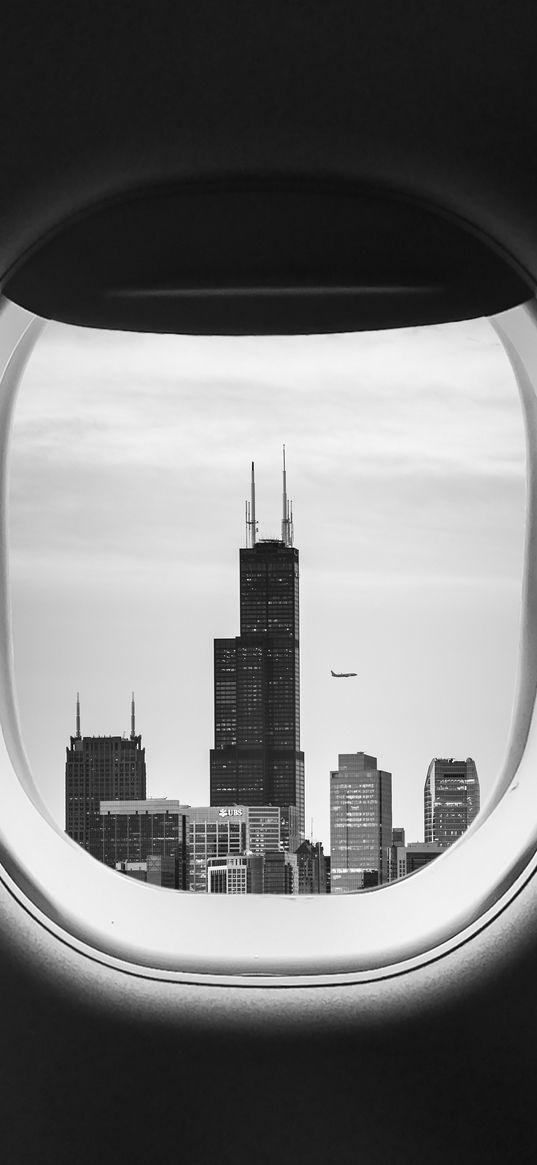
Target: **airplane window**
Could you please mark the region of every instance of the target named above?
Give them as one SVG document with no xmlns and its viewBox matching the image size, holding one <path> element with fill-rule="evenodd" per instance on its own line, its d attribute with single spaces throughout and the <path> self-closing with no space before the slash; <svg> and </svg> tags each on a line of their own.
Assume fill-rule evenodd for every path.
<svg viewBox="0 0 537 1165">
<path fill-rule="evenodd" d="M 10 441 L 9 540 L 16 689 L 24 742 L 40 792 L 59 826 L 98 860 L 139 882 L 200 893 L 340 894 L 373 890 L 422 869 L 460 838 L 486 802 L 506 753 L 519 639 L 525 483 L 523 422 L 512 369 L 488 320 L 387 332 L 301 337 L 200 338 L 99 332 L 49 323 L 31 356 L 18 395 Z"/>
</svg>

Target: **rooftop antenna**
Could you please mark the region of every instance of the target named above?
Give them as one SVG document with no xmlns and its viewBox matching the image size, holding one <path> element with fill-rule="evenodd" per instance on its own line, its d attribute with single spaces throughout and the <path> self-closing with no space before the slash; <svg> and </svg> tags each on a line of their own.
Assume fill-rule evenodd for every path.
<svg viewBox="0 0 537 1165">
<path fill-rule="evenodd" d="M 77 692 L 76 707 L 76 739 L 81 739 L 80 720 L 80 697 L 79 692 Z"/>
<path fill-rule="evenodd" d="M 253 548 L 256 543 L 256 539 L 257 529 L 255 511 L 255 482 L 254 463 L 252 460 L 251 467 L 251 501 L 246 503 L 246 538 L 247 546 Z"/>
<path fill-rule="evenodd" d="M 131 701 L 131 740 L 135 740 L 135 703 L 134 692 L 132 692 Z"/>
<path fill-rule="evenodd" d="M 286 465 L 285 450 L 285 443 L 283 446 L 283 498 L 282 521 L 282 540 L 286 546 L 293 546 L 293 526 L 292 507 L 287 498 Z"/>
</svg>

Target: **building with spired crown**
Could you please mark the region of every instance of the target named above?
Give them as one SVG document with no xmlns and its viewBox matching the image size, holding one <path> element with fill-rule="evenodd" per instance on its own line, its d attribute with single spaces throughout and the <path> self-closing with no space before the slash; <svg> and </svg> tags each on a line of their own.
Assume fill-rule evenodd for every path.
<svg viewBox="0 0 537 1165">
<path fill-rule="evenodd" d="M 283 460 L 283 509 L 280 539 L 258 539 L 255 506 L 255 479 L 253 462 L 251 472 L 251 500 L 246 505 L 246 546 L 239 551 L 240 634 L 236 638 L 217 638 L 214 643 L 214 704 L 215 726 L 214 747 L 210 753 L 210 800 L 212 807 L 237 804 L 281 806 L 282 842 L 285 849 L 295 851 L 304 836 L 304 755 L 300 748 L 299 587 L 299 554 L 293 543 L 293 523 L 291 505 L 287 499 L 285 446 Z"/>
<path fill-rule="evenodd" d="M 77 692 L 76 713 L 76 731 L 66 751 L 65 794 L 65 827 L 67 834 L 97 859 L 102 860 L 100 801 L 121 801 L 146 800 L 146 772 L 145 751 L 141 743 L 141 735 L 135 735 L 135 701 L 133 692 L 131 702 L 131 736 L 82 736 L 80 724 L 80 698 Z"/>
</svg>

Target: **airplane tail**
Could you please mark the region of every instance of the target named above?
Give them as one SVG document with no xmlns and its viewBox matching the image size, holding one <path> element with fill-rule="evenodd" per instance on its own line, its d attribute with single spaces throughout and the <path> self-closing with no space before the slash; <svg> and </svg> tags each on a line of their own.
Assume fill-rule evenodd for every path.
<svg viewBox="0 0 537 1165">
<path fill-rule="evenodd" d="M 331 676 L 334 677 L 335 675 L 334 671 L 331 668 Z"/>
</svg>

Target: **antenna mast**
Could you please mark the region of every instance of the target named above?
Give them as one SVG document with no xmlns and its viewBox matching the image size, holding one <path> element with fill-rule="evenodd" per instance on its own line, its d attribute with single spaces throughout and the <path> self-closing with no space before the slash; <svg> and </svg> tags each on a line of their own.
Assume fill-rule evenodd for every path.
<svg viewBox="0 0 537 1165">
<path fill-rule="evenodd" d="M 285 445 L 283 445 L 283 484 L 282 507 L 282 540 L 286 546 L 293 546 L 293 528 L 292 505 L 287 498 L 286 464 L 285 451 Z"/>
<path fill-rule="evenodd" d="M 255 484 L 254 463 L 252 460 L 251 467 L 251 498 L 250 502 L 246 501 L 245 507 L 246 527 L 246 539 L 247 547 L 253 548 L 256 543 L 257 528 L 255 512 Z"/>
<path fill-rule="evenodd" d="M 76 739 L 81 739 L 80 720 L 80 697 L 79 692 L 77 692 L 76 707 Z"/>
<path fill-rule="evenodd" d="M 135 703 L 134 692 L 132 692 L 131 701 L 131 740 L 135 740 Z"/>
</svg>

